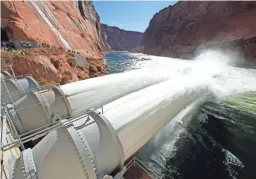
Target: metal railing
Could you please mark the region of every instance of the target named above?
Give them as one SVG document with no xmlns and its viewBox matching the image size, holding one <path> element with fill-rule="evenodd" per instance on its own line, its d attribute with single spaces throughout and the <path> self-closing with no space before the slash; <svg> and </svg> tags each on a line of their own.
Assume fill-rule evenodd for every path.
<svg viewBox="0 0 256 179">
<path fill-rule="evenodd" d="M 87 115 L 87 110 L 81 112 L 79 117 L 75 117 L 69 116 L 65 117 L 64 121 L 55 123 L 50 123 L 44 126 L 35 129 L 30 131 L 23 134 L 19 134 L 16 127 L 11 118 L 6 104 L 2 100 L 1 105 L 1 122 L 0 120 L 1 128 L 1 132 L 0 136 L 1 138 L 0 149 L 1 155 L 0 153 L 1 159 L 1 178 L 8 179 L 8 175 L 6 171 L 7 166 L 4 166 L 5 162 L 4 161 L 4 152 L 10 152 L 14 159 L 13 150 L 16 154 L 16 156 L 19 156 L 21 151 L 25 150 L 24 144 L 28 142 L 33 141 L 42 137 L 46 135 L 50 132 L 64 126 L 65 127 L 72 125 L 72 123 L 82 118 L 87 118 L 87 120 L 81 125 L 75 128 L 86 127 L 96 122 L 90 119 L 88 113 Z M 125 165 L 125 170 L 124 175 L 131 170 L 133 166 L 137 166 L 151 178 L 161 179 L 166 176 L 160 176 L 149 168 L 141 161 L 138 158 L 134 157 Z M 51 90 L 50 86 L 44 86 L 37 90 Z M 9 77 L 16 80 L 27 76 L 22 75 L 18 76 Z M 13 93 L 26 95 L 27 91 L 18 91 Z M 26 109 L 33 106 L 37 105 L 41 105 L 41 103 L 37 103 L 30 106 L 25 106 Z M 103 106 L 100 108 L 102 115 L 104 111 Z M 59 98 L 63 98 L 66 96 L 61 96 L 54 99 L 58 100 Z M 2 80 L 2 83 L 5 83 L 5 80 Z M 19 108 L 21 109 L 16 110 L 23 110 L 23 108 Z M 48 119 L 51 120 L 53 119 Z"/>
<path fill-rule="evenodd" d="M 74 122 L 78 120 L 87 116 L 88 116 L 87 111 L 87 110 L 81 112 L 75 118 L 70 115 L 63 118 L 60 120 L 66 120 L 63 122 L 54 122 L 54 116 L 55 115 L 51 116 L 46 115 L 48 119 L 46 120 L 51 121 L 51 122 L 46 125 L 40 127 L 25 133 L 21 134 L 19 134 L 18 130 L 13 121 L 12 120 L 11 115 L 9 112 L 8 108 L 8 104 L 2 98 L 1 103 L 1 117 L 4 116 L 6 121 L 6 124 L 8 128 L 10 133 L 13 137 L 14 139 L 7 144 L 3 146 L 1 142 L 1 150 L 6 151 L 16 147 L 20 147 L 23 151 L 25 149 L 24 144 L 30 141 L 32 141 L 40 138 L 46 135 L 50 132 L 59 128 L 66 125 L 67 126 L 71 124 L 71 121 Z M 10 105 L 14 106 L 14 109 L 17 101 L 16 101 L 12 98 L 11 93 L 17 95 L 18 95 L 22 98 L 32 91 L 37 91 L 41 92 L 44 90 L 50 90 L 54 87 L 49 85 L 41 86 L 39 87 L 41 88 L 32 89 L 24 91 L 10 91 L 7 86 L 5 82 L 6 80 L 11 79 L 17 80 L 28 76 L 33 76 L 31 75 L 21 75 L 17 76 L 16 77 L 14 73 L 10 76 L 7 76 L 3 79 L 1 79 L 1 83 L 6 87 L 6 94 L 11 100 L 12 101 Z M 32 105 L 24 107 L 25 108 L 19 108 L 15 109 L 16 113 L 23 110 L 37 106 L 41 105 L 43 105 L 39 102 Z M 55 98 L 55 101 L 65 98 L 65 96 L 60 96 Z M 23 88 L 22 87 L 17 81 L 17 83 L 20 87 L 21 90 Z M 101 108 L 102 114 L 103 112 L 103 105 Z M 87 124 L 88 125 L 94 123 L 89 121 L 87 121 L 91 123 Z M 0 133 L 3 133 L 2 129 Z M 10 68 L 12 68 L 11 65 Z M 1 135 L 2 136 L 6 134 Z"/>
</svg>

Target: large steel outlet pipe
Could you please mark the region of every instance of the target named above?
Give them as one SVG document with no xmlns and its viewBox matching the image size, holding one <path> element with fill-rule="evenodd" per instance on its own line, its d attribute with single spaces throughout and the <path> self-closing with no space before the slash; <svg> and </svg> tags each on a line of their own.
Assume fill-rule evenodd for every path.
<svg viewBox="0 0 256 179">
<path fill-rule="evenodd" d="M 107 175 L 116 175 L 123 167 L 124 161 L 134 154 L 139 149 L 174 117 L 194 101 L 205 97 L 209 92 L 207 86 L 203 83 L 186 82 L 179 84 L 168 81 L 149 87 L 126 96 L 107 105 L 112 106 L 104 115 L 100 115 L 97 111 L 92 110 L 88 111 L 88 116 L 86 115 L 75 121 L 50 133 L 38 144 L 32 149 L 28 149 L 24 151 L 20 158 L 16 160 L 12 175 L 14 179 L 24 179 L 28 177 L 43 179 L 54 179 L 85 178 L 89 179 L 102 178 Z"/>
<path fill-rule="evenodd" d="M 162 72 L 156 73 L 152 73 L 152 70 L 136 70 L 134 71 L 109 75 L 81 81 L 76 82 L 60 86 L 60 90 L 61 89 L 65 95 L 70 105 L 72 113 L 72 116 L 78 116 L 88 109 L 93 108 L 98 108 L 110 102 L 130 93 L 134 92 L 147 87 L 151 85 L 165 81 L 169 79 L 169 77 L 166 73 Z"/>
<path fill-rule="evenodd" d="M 35 80 L 31 77 L 27 77 L 24 79 L 14 80 L 16 79 L 10 79 L 5 83 L 3 85 L 7 86 L 5 95 L 6 103 L 11 103 L 8 107 L 10 113 L 19 134 L 23 134 L 55 123 L 62 119 L 77 117 L 85 114 L 86 110 L 93 108 L 98 108 L 125 95 L 139 90 L 160 82 L 167 80 L 170 77 L 164 73 L 151 74 L 151 70 L 135 70 L 135 71 L 111 75 L 75 82 L 50 89 L 27 91 L 36 87 L 37 87 Z M 19 99 L 19 105 L 14 105 Z M 13 101 L 9 100 L 11 95 Z"/>
</svg>

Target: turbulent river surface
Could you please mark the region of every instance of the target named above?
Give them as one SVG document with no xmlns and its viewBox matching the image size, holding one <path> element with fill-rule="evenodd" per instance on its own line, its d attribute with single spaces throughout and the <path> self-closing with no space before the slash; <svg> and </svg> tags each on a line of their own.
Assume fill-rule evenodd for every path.
<svg viewBox="0 0 256 179">
<path fill-rule="evenodd" d="M 147 166 L 148 170 L 154 178 L 189 179 L 256 179 L 256 70 L 232 67 L 234 60 L 232 56 L 228 56 L 215 51 L 209 51 L 202 54 L 195 59 L 191 61 L 124 52 L 114 53 L 108 53 L 105 57 L 108 63 L 109 73 L 117 73 L 136 69 L 145 68 L 151 69 L 153 74 L 164 72 L 173 74 L 173 78 L 174 84 L 178 82 L 182 83 L 179 77 L 187 75 L 191 76 L 191 80 L 204 80 L 209 86 L 211 90 L 211 95 L 203 102 L 199 106 L 184 110 L 159 132 L 143 147 L 137 152 L 136 156 Z"/>
</svg>

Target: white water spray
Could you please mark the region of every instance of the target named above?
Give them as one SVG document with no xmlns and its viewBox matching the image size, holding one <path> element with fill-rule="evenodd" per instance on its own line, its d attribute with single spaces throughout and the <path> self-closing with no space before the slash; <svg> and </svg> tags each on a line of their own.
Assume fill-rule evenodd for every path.
<svg viewBox="0 0 256 179">
<path fill-rule="evenodd" d="M 162 57 L 147 56 L 139 53 L 140 58 L 148 58 L 152 60 L 148 61 L 139 61 L 139 66 L 149 68 L 154 65 L 156 67 L 152 71 L 162 70 L 163 71 L 168 71 L 172 73 L 170 80 L 174 83 L 169 86 L 180 84 L 186 84 L 182 81 L 182 77 L 188 76 L 191 81 L 196 81 L 200 80 L 205 82 L 209 87 L 216 97 L 222 97 L 239 92 L 256 91 L 256 70 L 252 69 L 245 69 L 231 66 L 237 63 L 238 57 L 234 54 L 224 54 L 218 51 L 205 51 L 192 61 L 181 60 Z M 198 107 L 198 103 L 188 110 L 183 110 L 164 128 L 145 145 L 137 154 L 138 157 L 142 159 L 149 168 L 159 175 L 165 170 L 166 164 L 166 159 L 176 154 L 175 153 L 174 143 L 179 139 L 179 135 L 185 132 L 185 126 L 189 124 L 193 113 Z M 120 105 L 125 101 L 127 97 L 124 97 L 105 106 L 105 110 L 107 111 Z M 134 94 L 134 100 L 138 97 Z M 168 90 L 172 90 L 171 86 Z"/>
</svg>

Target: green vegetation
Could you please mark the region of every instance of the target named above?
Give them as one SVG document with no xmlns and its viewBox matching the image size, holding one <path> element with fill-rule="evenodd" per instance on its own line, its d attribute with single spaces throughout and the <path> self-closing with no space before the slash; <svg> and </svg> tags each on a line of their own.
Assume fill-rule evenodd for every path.
<svg viewBox="0 0 256 179">
<path fill-rule="evenodd" d="M 59 69 L 60 62 L 57 60 L 53 58 L 50 58 L 51 63 L 53 64 L 56 69 Z"/>
<path fill-rule="evenodd" d="M 96 67 L 99 72 L 101 72 L 102 71 L 102 67 L 99 65 L 96 66 Z"/>
<path fill-rule="evenodd" d="M 54 8 L 53 7 L 53 11 L 59 11 L 61 9 L 56 5 L 52 4 Z"/>
<path fill-rule="evenodd" d="M 41 86 L 52 85 L 57 86 L 61 85 L 57 82 L 53 81 L 46 81 L 48 80 L 43 77 L 41 77 L 38 81 Z"/>
<path fill-rule="evenodd" d="M 62 85 L 67 83 L 71 81 L 70 80 L 72 79 L 72 72 L 68 69 L 64 69 L 62 77 L 60 84 Z"/>
<path fill-rule="evenodd" d="M 64 75 L 71 77 L 72 77 L 72 74 L 69 70 L 65 69 L 64 70 Z"/>
<path fill-rule="evenodd" d="M 42 77 L 41 78 L 36 81 L 38 81 L 41 86 L 42 84 L 42 86 L 47 84 L 48 83 L 46 79 Z"/>
<path fill-rule="evenodd" d="M 98 72 L 98 70 L 96 66 L 94 65 L 90 65 L 89 68 L 89 73 L 94 73 Z"/>
<path fill-rule="evenodd" d="M 70 66 L 74 68 L 76 65 L 75 59 L 73 58 L 68 58 L 67 61 Z"/>
<path fill-rule="evenodd" d="M 14 60 L 27 54 L 26 50 L 18 50 L 12 49 L 14 50 L 9 51 L 2 49 L 1 48 L 0 55 L 1 53 L 1 58 L 5 60 L 5 62 L 7 65 L 11 65 L 12 64 Z"/>
<path fill-rule="evenodd" d="M 54 81 L 50 81 L 48 84 L 56 86 L 59 86 L 61 84 L 59 83 Z"/>
<path fill-rule="evenodd" d="M 84 69 L 84 71 L 83 69 L 84 73 L 89 74 L 89 67 L 88 65 L 88 69 Z"/>
<path fill-rule="evenodd" d="M 102 59 L 86 58 L 87 61 L 86 65 L 85 70 L 88 70 L 89 73 L 93 73 L 102 72 L 104 71 L 104 61 Z"/>
<path fill-rule="evenodd" d="M 79 80 L 83 80 L 83 78 L 79 73 L 77 76 Z"/>
</svg>

